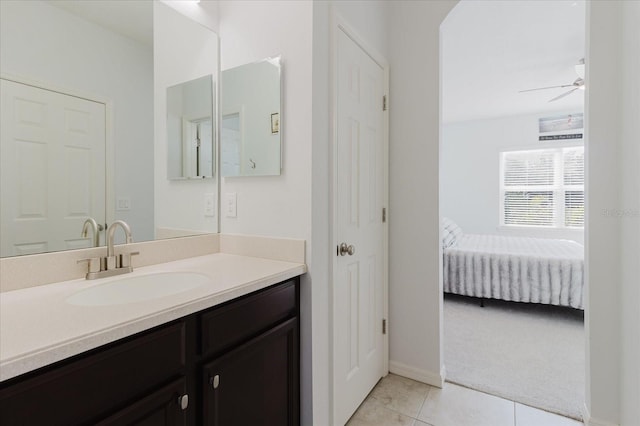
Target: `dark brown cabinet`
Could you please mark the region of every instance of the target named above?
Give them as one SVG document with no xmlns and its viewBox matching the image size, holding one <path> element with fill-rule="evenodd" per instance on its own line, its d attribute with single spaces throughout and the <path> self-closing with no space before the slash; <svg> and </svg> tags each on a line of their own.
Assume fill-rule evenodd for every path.
<svg viewBox="0 0 640 426">
<path fill-rule="evenodd" d="M 10 380 L 0 383 L 0 425 L 201 425 L 299 425 L 299 277 L 202 311 Z"/>
<path fill-rule="evenodd" d="M 295 318 L 283 323 L 205 365 L 203 369 L 204 401 L 204 425 L 218 426 L 229 425 L 237 426 L 252 425 L 275 425 L 288 426 L 298 425 L 299 417 L 297 404 L 288 404 L 298 396 L 298 372 L 295 367 L 298 363 L 298 326 Z"/>
<path fill-rule="evenodd" d="M 0 389 L 0 425 L 56 425 L 93 424 L 115 411 L 143 398 L 171 380 L 184 375 L 185 363 L 184 350 L 185 322 L 176 322 L 150 331 L 77 357 L 54 367 L 31 373 L 4 383 Z"/>
<path fill-rule="evenodd" d="M 131 404 L 118 412 L 99 422 L 95 425 L 102 426 L 130 425 L 141 426 L 182 426 L 186 425 L 186 411 L 188 407 L 189 398 L 186 392 L 186 380 L 182 378 L 166 386 L 165 386 L 142 399 Z"/>
</svg>

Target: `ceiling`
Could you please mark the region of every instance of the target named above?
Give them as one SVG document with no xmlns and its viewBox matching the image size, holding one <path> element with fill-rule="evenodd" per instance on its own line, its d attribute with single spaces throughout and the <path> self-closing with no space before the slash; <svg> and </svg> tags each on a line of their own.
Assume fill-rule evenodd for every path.
<svg viewBox="0 0 640 426">
<path fill-rule="evenodd" d="M 125 1 L 103 0 L 49 0 L 49 3 L 101 26 L 109 30 L 133 39 L 148 46 L 152 46 L 153 40 L 153 2 L 145 0 L 129 0 Z"/>
<path fill-rule="evenodd" d="M 558 111 L 583 110 L 583 91 L 579 90 L 559 100 L 549 103 L 550 99 L 565 92 L 571 88 L 561 88 L 522 93 L 517 91 L 533 88 L 566 84 L 570 84 L 578 77 L 573 66 L 585 55 L 585 0 L 557 1 L 533 0 L 506 1 L 462 0 L 449 15 L 441 27 L 442 41 L 443 123 Z"/>
</svg>

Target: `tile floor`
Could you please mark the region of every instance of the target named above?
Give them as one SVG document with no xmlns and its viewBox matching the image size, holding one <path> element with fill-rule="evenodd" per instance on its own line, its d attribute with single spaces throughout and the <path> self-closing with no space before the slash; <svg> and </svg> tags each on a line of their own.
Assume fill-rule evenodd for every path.
<svg viewBox="0 0 640 426">
<path fill-rule="evenodd" d="M 348 422 L 346 426 L 582 426 L 583 423 L 494 396 L 449 383 L 440 389 L 399 376 L 390 374 L 378 383 Z"/>
</svg>

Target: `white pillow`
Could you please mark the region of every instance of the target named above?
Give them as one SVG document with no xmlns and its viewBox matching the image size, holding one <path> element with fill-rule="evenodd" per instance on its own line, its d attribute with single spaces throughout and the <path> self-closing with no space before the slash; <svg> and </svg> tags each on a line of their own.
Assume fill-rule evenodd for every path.
<svg viewBox="0 0 640 426">
<path fill-rule="evenodd" d="M 463 233 L 462 229 L 454 222 L 448 218 L 444 217 L 442 221 L 443 230 L 442 237 L 442 245 L 443 249 L 450 247 L 456 244 L 458 239 Z"/>
</svg>

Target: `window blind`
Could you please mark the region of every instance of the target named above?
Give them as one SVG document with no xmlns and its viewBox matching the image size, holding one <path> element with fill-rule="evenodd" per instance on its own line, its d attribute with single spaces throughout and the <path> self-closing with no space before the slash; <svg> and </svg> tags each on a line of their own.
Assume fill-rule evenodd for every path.
<svg viewBox="0 0 640 426">
<path fill-rule="evenodd" d="M 564 198 L 564 225 L 567 227 L 584 227 L 584 147 L 578 147 L 576 148 L 567 148 L 563 149 L 563 168 Z"/>
<path fill-rule="evenodd" d="M 504 184 L 509 187 L 526 186 L 548 186 L 554 184 L 554 153 L 547 151 L 523 151 L 506 153 L 505 160 L 505 169 Z"/>
<path fill-rule="evenodd" d="M 582 227 L 584 222 L 584 147 L 579 147 L 505 152 L 501 153 L 501 183 L 502 213 L 501 224 L 506 225 L 557 227 Z"/>
<path fill-rule="evenodd" d="M 584 186 L 584 147 L 578 148 L 565 148 L 563 151 L 564 184 L 565 185 L 579 185 Z"/>
</svg>

